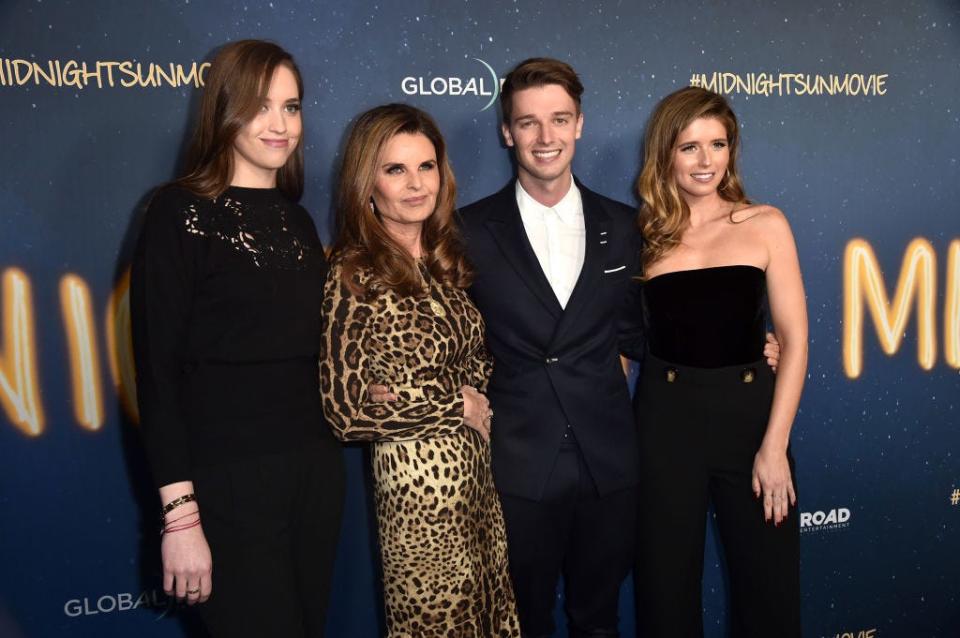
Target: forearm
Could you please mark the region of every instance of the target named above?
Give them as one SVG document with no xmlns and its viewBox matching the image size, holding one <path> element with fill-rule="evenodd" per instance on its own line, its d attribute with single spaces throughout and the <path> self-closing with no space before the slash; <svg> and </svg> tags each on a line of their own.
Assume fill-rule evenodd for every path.
<svg viewBox="0 0 960 638">
<path fill-rule="evenodd" d="M 781 357 L 776 376 L 774 395 L 767 427 L 762 444 L 763 447 L 783 451 L 787 449 L 793 422 L 798 408 L 807 370 L 808 348 L 806 338 L 788 338 L 777 336 L 781 343 Z"/>
<path fill-rule="evenodd" d="M 181 481 L 161 486 L 159 492 L 161 507 L 165 510 L 168 504 L 176 502 L 183 497 L 194 494 L 194 487 L 192 481 Z M 178 521 L 182 522 L 184 518 L 199 513 L 199 505 L 195 498 L 186 502 L 182 502 L 169 511 L 163 513 L 163 525 L 166 530 L 170 524 L 177 524 Z"/>
<path fill-rule="evenodd" d="M 639 231 L 635 228 L 631 228 L 631 238 L 627 245 L 629 279 L 620 310 L 617 324 L 618 334 L 618 346 L 619 354 L 632 361 L 641 362 L 645 354 L 646 344 L 644 308 L 642 300 L 643 294 L 643 284 L 640 278 L 643 270 L 641 261 L 642 241 Z"/>
<path fill-rule="evenodd" d="M 364 400 L 355 406 L 337 405 L 335 401 L 325 401 L 325 412 L 337 437 L 344 441 L 379 441 L 383 442 L 424 439 L 450 435 L 464 427 L 464 401 L 460 392 L 432 399 L 408 400 L 401 399 L 388 402 L 376 402 Z M 366 388 L 360 396 L 367 397 Z"/>
<path fill-rule="evenodd" d="M 492 358 L 488 354 L 485 348 L 481 348 L 471 356 L 467 365 L 467 378 L 464 384 L 475 388 L 482 393 L 486 393 L 489 381 L 493 371 L 494 365 Z"/>
<path fill-rule="evenodd" d="M 633 361 L 642 362 L 646 348 L 645 322 L 643 313 L 642 296 L 642 285 L 636 281 L 631 281 L 629 290 L 624 301 L 617 324 L 617 346 L 620 355 Z"/>
<path fill-rule="evenodd" d="M 165 409 L 156 401 L 146 401 L 141 398 L 139 402 L 141 420 L 140 429 L 155 486 L 161 488 L 189 481 L 191 477 L 191 463 L 188 451 L 190 447 L 190 439 L 184 420 L 177 409 Z M 169 404 L 175 405 L 179 402 L 178 398 L 170 396 L 166 398 Z M 146 387 L 142 392 L 138 387 L 138 395 L 142 398 L 146 393 Z M 145 385 L 149 385 L 149 379 L 142 377 Z"/>
<path fill-rule="evenodd" d="M 181 481 L 161 486 L 159 489 L 160 500 L 164 505 L 178 498 L 194 492 L 192 481 Z"/>
</svg>

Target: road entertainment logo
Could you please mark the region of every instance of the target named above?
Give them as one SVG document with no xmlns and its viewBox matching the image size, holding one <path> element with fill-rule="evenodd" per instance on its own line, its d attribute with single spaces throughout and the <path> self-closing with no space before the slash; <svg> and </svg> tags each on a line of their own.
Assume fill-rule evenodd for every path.
<svg viewBox="0 0 960 638">
<path fill-rule="evenodd" d="M 816 532 L 842 529 L 850 526 L 851 513 L 848 508 L 835 508 L 827 511 L 801 512 L 800 517 L 800 533 Z"/>
<path fill-rule="evenodd" d="M 479 75 L 469 76 L 451 75 L 405 76 L 401 82 L 401 89 L 407 96 L 443 96 L 489 98 L 479 110 L 484 111 L 490 108 L 496 101 L 499 95 L 502 82 L 489 64 L 480 58 L 471 58 L 482 66 L 483 71 Z"/>
</svg>

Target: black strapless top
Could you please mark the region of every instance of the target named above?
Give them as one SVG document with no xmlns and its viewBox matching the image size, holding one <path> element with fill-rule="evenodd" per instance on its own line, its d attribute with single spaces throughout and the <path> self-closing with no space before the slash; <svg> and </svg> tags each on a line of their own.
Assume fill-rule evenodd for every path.
<svg viewBox="0 0 960 638">
<path fill-rule="evenodd" d="M 765 271 L 753 266 L 733 265 L 672 272 L 653 277 L 645 283 L 643 294 L 648 325 L 648 341 L 651 355 L 669 362 L 696 367 L 711 368 L 738 365 L 755 361 L 762 357 L 766 322 L 766 300 Z"/>
</svg>

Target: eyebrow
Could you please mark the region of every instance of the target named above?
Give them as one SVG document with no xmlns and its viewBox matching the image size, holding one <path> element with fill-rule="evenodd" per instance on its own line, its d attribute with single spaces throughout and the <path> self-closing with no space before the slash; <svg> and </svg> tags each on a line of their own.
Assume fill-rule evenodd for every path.
<svg viewBox="0 0 960 638">
<path fill-rule="evenodd" d="M 387 161 L 382 164 L 381 168 L 397 166 L 406 166 L 406 163 L 401 161 Z M 421 165 L 425 163 L 438 162 L 438 160 L 434 157 L 422 160 L 414 163 L 417 165 Z"/>
<path fill-rule="evenodd" d="M 566 116 L 573 117 L 574 113 L 570 111 L 557 111 L 550 114 L 551 117 L 562 116 Z M 521 115 L 514 118 L 516 121 L 528 119 L 532 119 L 536 118 L 536 114 L 524 114 L 526 115 Z"/>
<path fill-rule="evenodd" d="M 678 141 L 676 145 L 680 146 L 699 143 L 699 140 L 690 140 L 686 141 Z M 725 142 L 729 142 L 729 139 L 725 137 L 718 138 L 714 138 L 708 142 L 718 142 L 720 141 Z"/>
</svg>

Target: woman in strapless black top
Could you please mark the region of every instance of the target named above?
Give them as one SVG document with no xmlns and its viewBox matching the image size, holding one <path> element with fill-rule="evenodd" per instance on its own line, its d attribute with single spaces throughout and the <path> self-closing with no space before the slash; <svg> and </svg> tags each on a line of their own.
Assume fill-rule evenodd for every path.
<svg viewBox="0 0 960 638">
<path fill-rule="evenodd" d="M 799 527 L 789 434 L 797 409 L 807 365 L 807 319 L 802 281 L 793 236 L 782 212 L 770 206 L 752 205 L 745 196 L 737 171 L 738 124 L 724 97 L 699 88 L 685 88 L 666 97 L 657 107 L 646 134 L 644 169 L 638 181 L 644 239 L 643 310 L 647 319 L 649 350 L 636 392 L 642 475 L 637 573 L 638 619 L 643 637 L 695 638 L 703 635 L 701 589 L 707 508 L 712 502 L 729 572 L 733 637 L 775 636 L 785 638 L 800 636 Z M 763 360 L 764 334 L 769 310 L 782 353 L 776 376 Z"/>
</svg>

